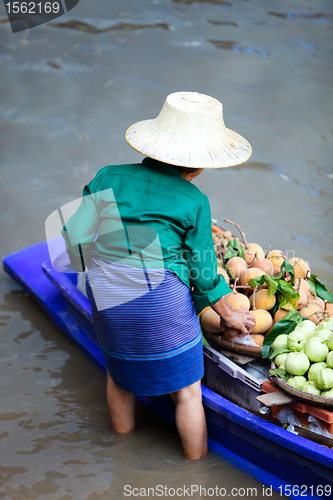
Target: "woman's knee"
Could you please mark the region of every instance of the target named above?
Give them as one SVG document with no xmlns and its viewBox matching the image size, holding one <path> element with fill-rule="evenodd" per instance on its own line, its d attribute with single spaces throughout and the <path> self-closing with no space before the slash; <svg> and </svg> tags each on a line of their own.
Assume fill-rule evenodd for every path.
<svg viewBox="0 0 333 500">
<path fill-rule="evenodd" d="M 184 403 L 199 400 L 201 401 L 201 382 L 200 380 L 171 394 L 170 395 L 175 402 L 176 403 Z"/>
</svg>

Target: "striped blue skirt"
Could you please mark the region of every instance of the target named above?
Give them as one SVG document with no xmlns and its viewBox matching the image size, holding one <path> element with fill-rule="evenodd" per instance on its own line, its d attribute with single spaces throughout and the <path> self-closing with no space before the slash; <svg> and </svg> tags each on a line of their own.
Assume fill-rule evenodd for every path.
<svg viewBox="0 0 333 500">
<path fill-rule="evenodd" d="M 102 348 L 107 368 L 115 384 L 127 391 L 144 396 L 168 394 L 181 389 L 201 379 L 204 373 L 202 342 L 199 322 L 193 304 L 190 290 L 174 273 L 164 269 L 154 269 L 144 270 L 95 257 L 87 275 L 87 294 L 91 305 L 94 324 L 99 342 Z"/>
</svg>

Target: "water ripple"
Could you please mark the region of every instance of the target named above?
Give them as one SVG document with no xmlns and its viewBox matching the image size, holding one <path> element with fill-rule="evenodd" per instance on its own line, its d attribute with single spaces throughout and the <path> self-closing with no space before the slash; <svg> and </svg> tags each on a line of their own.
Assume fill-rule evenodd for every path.
<svg viewBox="0 0 333 500">
<path fill-rule="evenodd" d="M 48 61 L 47 64 L 48 65 L 53 68 L 58 69 L 62 69 L 62 66 L 54 62 L 50 61 Z"/>
<path fill-rule="evenodd" d="M 298 241 L 302 243 L 312 243 L 312 240 L 306 237 L 297 235 L 295 235 L 291 237 L 293 238 L 291 239 L 295 239 L 293 240 Z"/>
<path fill-rule="evenodd" d="M 316 50 L 318 49 L 314 46 L 304 41 L 300 40 L 298 41 L 300 45 L 308 49 L 309 50 Z"/>
<path fill-rule="evenodd" d="M 240 26 L 237 23 L 233 22 L 224 21 L 212 20 L 208 20 L 207 19 L 208 23 L 215 25 L 227 25 L 236 27 Z"/>
<path fill-rule="evenodd" d="M 330 168 L 324 167 L 320 167 L 317 169 L 320 175 L 331 180 L 333 180 L 333 170 Z"/>
<path fill-rule="evenodd" d="M 282 18 L 289 19 L 295 18 L 295 17 L 308 19 L 316 21 L 329 21 L 333 20 L 333 14 L 317 13 L 306 12 L 306 13 L 302 12 L 298 12 L 294 11 L 285 13 L 280 13 L 271 11 L 267 11 L 267 14 Z"/>
<path fill-rule="evenodd" d="M 226 2 L 222 0 L 171 0 L 175 3 L 180 4 L 184 4 L 191 5 L 197 3 L 202 3 L 206 4 L 219 5 L 224 7 L 227 8 L 231 7 L 232 4 L 228 2 Z"/>
<path fill-rule="evenodd" d="M 285 168 L 278 165 L 271 165 L 271 168 L 277 172 L 278 172 L 280 177 L 284 180 L 293 183 L 297 185 L 301 188 L 309 192 L 311 195 L 316 196 L 327 195 L 327 193 L 323 191 L 319 191 L 305 184 L 301 183 L 295 178 L 289 175 L 288 174 L 287 176 L 288 172 Z"/>
<path fill-rule="evenodd" d="M 99 34 L 107 32 L 120 30 L 123 31 L 135 31 L 145 29 L 153 28 L 157 28 L 166 30 L 171 31 L 172 29 L 170 25 L 166 23 L 139 24 L 122 22 L 115 25 L 109 26 L 105 28 L 99 28 L 89 23 L 84 22 L 76 20 L 72 20 L 62 23 L 49 22 L 48 26 L 59 28 L 72 29 L 80 31 L 87 32 L 93 34 Z"/>
<path fill-rule="evenodd" d="M 269 53 L 262 49 L 257 48 L 248 46 L 241 46 L 235 42 L 233 41 L 213 40 L 209 40 L 207 41 L 216 47 L 216 48 L 220 49 L 229 50 L 236 53 L 243 53 L 259 55 L 263 57 L 268 57 Z"/>
<path fill-rule="evenodd" d="M 313 196 L 319 196 L 328 195 L 328 193 L 324 191 L 315 189 L 305 184 L 298 181 L 295 177 L 291 176 L 288 170 L 284 167 L 280 165 L 267 163 L 257 162 L 248 162 L 243 166 L 241 165 L 236 168 L 240 169 L 244 168 L 245 169 L 251 168 L 255 170 L 260 170 L 267 171 L 271 170 L 277 174 L 282 179 L 288 182 L 290 182 L 307 191 Z"/>
</svg>

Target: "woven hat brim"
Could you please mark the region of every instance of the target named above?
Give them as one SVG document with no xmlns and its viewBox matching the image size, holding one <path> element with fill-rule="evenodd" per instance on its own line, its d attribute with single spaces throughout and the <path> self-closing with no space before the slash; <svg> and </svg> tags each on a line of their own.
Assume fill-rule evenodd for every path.
<svg viewBox="0 0 333 500">
<path fill-rule="evenodd" d="M 125 136 L 126 140 L 131 147 L 140 153 L 151 158 L 166 163 L 191 168 L 209 168 L 213 169 L 230 167 L 242 164 L 249 159 L 252 153 L 252 148 L 248 141 L 238 133 L 226 128 L 224 137 L 213 138 L 209 144 L 202 144 L 198 141 L 192 144 L 189 141 L 186 145 L 176 137 L 172 136 L 157 129 L 154 132 L 154 119 L 150 119 L 135 123 L 128 128 Z"/>
</svg>

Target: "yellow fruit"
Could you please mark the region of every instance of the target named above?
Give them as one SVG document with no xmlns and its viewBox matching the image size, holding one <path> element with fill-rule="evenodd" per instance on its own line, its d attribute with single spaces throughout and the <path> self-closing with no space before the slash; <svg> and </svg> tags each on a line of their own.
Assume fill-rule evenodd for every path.
<svg viewBox="0 0 333 500">
<path fill-rule="evenodd" d="M 323 310 L 324 310 L 325 306 L 325 304 L 324 300 L 319 297 L 311 297 L 307 300 L 309 307 L 310 305 L 317 306 L 318 306 L 318 309 Z"/>
<path fill-rule="evenodd" d="M 300 298 L 299 300 L 297 309 L 299 310 L 300 309 L 306 305 L 308 299 L 306 293 L 303 289 L 300 289 L 299 292 Z"/>
<path fill-rule="evenodd" d="M 205 311 L 210 310 L 212 309 L 210 308 L 212 307 L 209 306 L 205 307 L 198 315 L 199 320 L 200 318 Z"/>
<path fill-rule="evenodd" d="M 223 237 L 229 241 L 234 238 L 231 232 L 227 230 L 225 231 L 223 231 Z"/>
<path fill-rule="evenodd" d="M 257 244 L 253 243 L 249 243 L 247 249 L 245 249 L 245 258 L 246 262 L 250 265 L 251 264 L 257 260 L 262 259 L 265 257 L 263 249 Z"/>
<path fill-rule="evenodd" d="M 253 278 L 261 276 L 265 274 L 261 269 L 255 268 L 250 268 L 243 271 L 240 277 L 240 284 L 243 286 L 250 285 L 249 280 Z"/>
<path fill-rule="evenodd" d="M 250 335 L 253 340 L 258 346 L 262 346 L 265 337 L 261 334 L 255 334 L 251 333 Z"/>
<path fill-rule="evenodd" d="M 282 263 L 285 259 L 284 260 L 283 252 L 279 250 L 272 250 L 267 254 L 266 258 L 272 262 L 274 267 L 274 274 L 276 274 L 280 272 Z"/>
<path fill-rule="evenodd" d="M 275 320 L 273 319 L 271 327 L 265 332 L 264 331 L 264 336 L 265 336 L 273 329 L 275 324 Z"/>
<path fill-rule="evenodd" d="M 275 323 L 281 320 L 288 312 L 289 311 L 282 309 L 280 309 L 276 311 L 274 318 Z"/>
<path fill-rule="evenodd" d="M 326 311 L 327 311 L 329 315 L 333 315 L 333 303 L 326 303 Z"/>
<path fill-rule="evenodd" d="M 227 339 L 231 339 L 241 334 L 242 333 L 240 330 L 233 328 L 232 328 L 225 326 L 225 331 L 222 336 Z"/>
<path fill-rule="evenodd" d="M 255 293 L 255 298 L 254 297 L 255 304 L 255 308 L 258 309 L 263 309 L 268 311 L 269 310 L 273 308 L 276 302 L 276 298 L 275 295 L 269 296 L 268 294 L 268 290 L 266 289 L 261 289 Z M 254 294 L 252 294 L 249 301 L 251 305 L 252 310 L 253 308 L 253 296 Z"/>
<path fill-rule="evenodd" d="M 268 311 L 261 309 L 258 309 L 250 311 L 249 312 L 250 315 L 254 316 L 256 322 L 255 326 L 252 331 L 252 333 L 263 333 L 267 331 L 271 326 L 273 321 L 272 317 Z"/>
<path fill-rule="evenodd" d="M 231 310 L 235 311 L 238 310 L 249 310 L 250 308 L 250 302 L 248 298 L 244 294 L 231 292 L 225 296 L 224 295 L 224 299 L 230 306 Z"/>
<path fill-rule="evenodd" d="M 307 275 L 309 269 L 307 264 L 304 260 L 295 257 L 288 260 L 289 263 L 293 266 L 295 273 L 295 277 L 296 279 L 300 277 L 304 279 Z"/>
<path fill-rule="evenodd" d="M 319 309 L 318 304 L 313 304 L 315 305 L 309 305 L 301 309 L 300 312 L 302 315 L 312 321 L 316 324 L 322 319 L 323 315 L 323 311 Z"/>
<path fill-rule="evenodd" d="M 224 277 L 228 285 L 230 283 L 230 279 L 228 273 L 223 269 L 219 267 L 217 267 L 217 272 L 218 274 L 222 274 Z"/>
<path fill-rule="evenodd" d="M 245 269 L 247 269 L 247 264 L 245 260 L 243 258 L 239 257 L 233 257 L 228 261 L 226 265 L 228 269 L 232 272 L 235 277 L 240 277 L 240 276 Z"/>
<path fill-rule="evenodd" d="M 254 262 L 254 264 L 250 267 L 254 268 L 258 268 L 264 271 L 264 273 L 270 275 L 268 276 L 273 276 L 274 272 L 274 267 L 273 263 L 269 260 L 264 258 L 265 259 L 260 259 Z"/>
<path fill-rule="evenodd" d="M 225 331 L 220 335 L 226 340 L 231 340 L 234 336 L 235 335 L 231 335 Z"/>
<path fill-rule="evenodd" d="M 204 311 L 202 315 L 201 316 L 200 320 L 202 328 L 208 332 L 215 333 L 221 332 L 223 331 L 220 324 L 220 317 L 214 310 L 210 308 L 209 310 Z"/>
<path fill-rule="evenodd" d="M 308 283 L 305 279 L 299 278 L 297 280 L 296 278 L 294 288 L 297 289 L 298 289 L 299 283 L 299 279 L 300 279 L 300 289 L 304 290 L 304 293 L 305 291 L 307 297 L 309 298 L 311 294 L 310 293 L 310 287 Z"/>
</svg>

